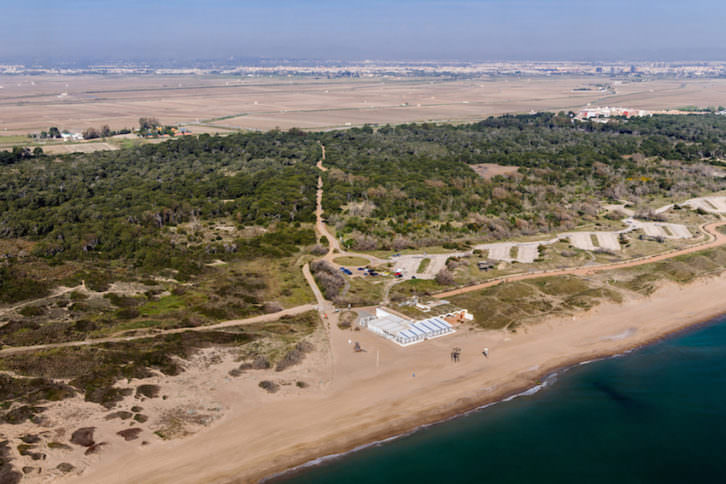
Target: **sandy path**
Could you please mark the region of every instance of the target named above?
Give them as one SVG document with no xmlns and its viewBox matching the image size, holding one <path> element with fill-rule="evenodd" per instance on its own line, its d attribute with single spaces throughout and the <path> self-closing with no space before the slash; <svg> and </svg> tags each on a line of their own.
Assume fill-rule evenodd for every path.
<svg viewBox="0 0 726 484">
<path fill-rule="evenodd" d="M 322 206 L 323 192 L 323 181 L 322 176 L 319 176 L 317 181 L 316 204 L 315 214 L 316 218 L 315 230 L 317 231 L 319 238 L 323 236 L 327 238 L 329 245 L 328 253 L 325 258 L 332 257 L 335 251 L 342 252 L 338 240 L 329 230 L 323 219 L 323 210 Z M 321 159 L 317 162 L 316 167 L 323 172 L 327 172 L 327 168 L 323 166 L 326 156 L 325 146 L 320 142 L 320 146 L 322 151 Z"/>
<path fill-rule="evenodd" d="M 323 161 L 325 161 L 326 157 L 326 150 L 325 146 L 321 143 L 319 141 L 319 144 L 321 148 L 321 158 L 317 163 L 316 165 L 318 169 L 319 169 L 323 172 L 327 172 L 328 170 L 327 168 L 323 166 Z"/>
<path fill-rule="evenodd" d="M 0 316 L 7 314 L 7 313 L 15 311 L 24 307 L 47 301 L 51 299 L 56 298 L 68 293 L 79 290 L 87 291 L 85 285 L 85 281 L 81 285 L 72 287 L 66 287 L 60 286 L 56 288 L 47 296 L 41 298 L 25 301 L 15 305 L 0 309 Z"/>
<path fill-rule="evenodd" d="M 316 205 L 315 215 L 316 219 L 315 229 L 319 238 L 324 235 L 329 243 L 328 253 L 322 258 L 335 266 L 340 268 L 340 265 L 335 263 L 333 259 L 347 256 L 364 258 L 368 260 L 370 264 L 377 265 L 386 263 L 387 261 L 371 255 L 361 253 L 345 251 L 341 247 L 339 241 L 328 228 L 324 221 L 323 216 L 322 200 L 324 193 L 324 189 L 322 177 L 319 177 L 317 182 Z M 323 172 L 327 172 L 328 168 L 322 165 L 326 158 L 326 152 L 324 144 L 320 143 L 322 152 L 321 159 L 317 162 L 316 167 Z"/>
<path fill-rule="evenodd" d="M 316 305 L 308 304 L 286 309 L 278 312 L 266 314 L 244 319 L 230 320 L 211 325 L 185 328 L 179 328 L 164 330 L 149 334 L 129 336 L 125 337 L 113 337 L 90 339 L 80 341 L 76 341 L 18 347 L 13 347 L 0 350 L 0 356 L 8 355 L 28 351 L 65 347 L 84 346 L 105 343 L 131 341 L 141 339 L 146 339 L 166 335 L 194 331 L 206 331 L 256 323 L 274 321 L 286 316 L 301 314 L 316 309 Z"/>
</svg>

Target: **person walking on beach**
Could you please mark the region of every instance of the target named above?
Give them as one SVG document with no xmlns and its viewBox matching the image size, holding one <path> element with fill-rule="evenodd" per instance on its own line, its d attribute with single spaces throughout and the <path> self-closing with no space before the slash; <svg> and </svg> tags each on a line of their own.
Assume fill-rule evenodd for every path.
<svg viewBox="0 0 726 484">
<path fill-rule="evenodd" d="M 488 358 L 488 354 L 489 352 L 488 348 L 484 348 L 483 352 L 482 353 L 485 358 Z"/>
<path fill-rule="evenodd" d="M 452 351 L 450 356 L 452 361 L 456 363 L 459 362 L 461 352 L 461 348 L 455 347 Z"/>
</svg>

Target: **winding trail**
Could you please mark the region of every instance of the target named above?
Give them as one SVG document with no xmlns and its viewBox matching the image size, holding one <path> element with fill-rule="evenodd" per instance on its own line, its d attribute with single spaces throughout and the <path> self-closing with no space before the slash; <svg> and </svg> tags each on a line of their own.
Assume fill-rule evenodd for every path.
<svg viewBox="0 0 726 484">
<path fill-rule="evenodd" d="M 141 335 L 98 338 L 79 341 L 75 341 L 15 347 L 11 347 L 0 350 L 0 356 L 4 356 L 28 351 L 68 347 L 85 346 L 106 343 L 124 342 L 136 340 L 153 338 L 166 335 L 188 332 L 201 332 L 237 326 L 266 322 L 275 321 L 285 316 L 289 316 L 301 314 L 310 311 L 315 310 L 316 306 L 312 304 L 307 304 L 286 309 L 278 312 L 260 315 L 244 319 L 230 320 L 211 325 L 194 327 L 177 328 L 149 333 Z"/>
<path fill-rule="evenodd" d="M 24 307 L 46 301 L 78 290 L 87 291 L 85 284 L 85 280 L 80 285 L 72 287 L 57 287 L 48 295 L 40 298 L 29 300 L 23 302 L 6 308 L 0 309 L 0 317 L 10 312 L 16 311 Z M 0 324 L 1 328 L 5 324 Z"/>
<path fill-rule="evenodd" d="M 377 265 L 389 262 L 372 255 L 346 251 L 341 248 L 339 241 L 330 230 L 324 220 L 322 204 L 324 189 L 322 176 L 318 176 L 316 202 L 316 208 L 315 212 L 316 220 L 315 229 L 319 240 L 324 235 L 328 241 L 328 253 L 322 258 L 337 267 L 341 266 L 333 261 L 335 258 L 348 256 L 355 257 L 359 257 L 368 260 L 370 264 Z M 321 158 L 315 166 L 322 172 L 327 172 L 328 168 L 322 163 L 326 160 L 326 150 L 324 145 L 320 143 L 322 153 Z"/>
</svg>

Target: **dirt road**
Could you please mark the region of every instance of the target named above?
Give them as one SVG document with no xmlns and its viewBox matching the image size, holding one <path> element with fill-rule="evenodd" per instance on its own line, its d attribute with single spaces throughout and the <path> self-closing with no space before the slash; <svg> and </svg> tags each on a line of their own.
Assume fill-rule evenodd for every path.
<svg viewBox="0 0 726 484">
<path fill-rule="evenodd" d="M 483 283 L 444 292 L 434 295 L 438 299 L 479 290 L 506 282 L 512 282 L 530 279 L 567 275 L 587 275 L 599 272 L 639 266 L 664 260 L 720 246 L 726 244 L 726 235 L 716 230 L 720 226 L 726 225 L 724 221 L 710 223 L 703 226 L 703 230 L 711 237 L 706 243 L 661 254 L 628 261 L 609 264 L 559 270 L 538 272 L 509 276 L 491 280 Z"/>
<path fill-rule="evenodd" d="M 278 312 L 266 314 L 244 319 L 230 320 L 211 325 L 186 328 L 178 328 L 159 331 L 152 334 L 139 335 L 123 337 L 110 337 L 60 343 L 43 344 L 37 345 L 18 347 L 13 347 L 0 350 L 0 356 L 8 355 L 28 351 L 63 347 L 84 346 L 105 343 L 121 342 L 152 338 L 165 335 L 196 331 L 200 332 L 237 326 L 257 323 L 274 321 L 286 316 L 296 315 L 310 311 L 315 310 L 316 306 L 311 304 L 307 304 L 286 309 Z"/>
<path fill-rule="evenodd" d="M 339 240 L 334 236 L 325 223 L 323 217 L 323 213 L 322 202 L 324 191 L 322 176 L 318 178 L 316 198 L 316 223 L 315 228 L 318 238 L 325 236 L 329 244 L 328 252 L 323 259 L 337 266 L 339 265 L 334 263 L 335 258 L 347 256 L 365 258 L 370 264 L 377 265 L 385 263 L 388 261 L 370 255 L 346 251 L 341 248 Z M 321 143 L 322 154 L 321 159 L 317 162 L 316 167 L 324 173 L 329 169 L 322 164 L 326 158 L 325 146 Z"/>
</svg>

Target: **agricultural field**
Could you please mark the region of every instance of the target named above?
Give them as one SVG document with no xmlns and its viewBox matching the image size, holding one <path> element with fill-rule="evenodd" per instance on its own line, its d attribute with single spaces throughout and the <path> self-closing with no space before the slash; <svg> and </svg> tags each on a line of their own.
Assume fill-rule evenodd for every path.
<svg viewBox="0 0 726 484">
<path fill-rule="evenodd" d="M 167 125 L 185 124 L 196 134 L 237 130 L 260 130 L 298 128 L 313 130 L 390 123 L 472 121 L 499 114 L 544 111 L 577 110 L 586 105 L 624 105 L 636 109 L 667 110 L 690 104 L 704 106 L 720 104 L 726 94 L 726 80 L 642 80 L 638 82 L 624 81 L 614 86 L 615 93 L 603 93 L 598 90 L 576 90 L 584 84 L 609 83 L 610 79 L 566 77 L 558 78 L 484 78 L 467 80 L 399 78 L 392 77 L 351 80 L 272 78 L 249 79 L 232 76 L 199 75 L 195 76 L 76 76 L 44 75 L 40 76 L 0 76 L 0 136 L 24 135 L 54 126 L 76 132 L 92 126 L 107 124 L 113 129 L 133 128 L 141 116 L 154 116 Z"/>
</svg>

